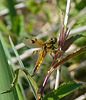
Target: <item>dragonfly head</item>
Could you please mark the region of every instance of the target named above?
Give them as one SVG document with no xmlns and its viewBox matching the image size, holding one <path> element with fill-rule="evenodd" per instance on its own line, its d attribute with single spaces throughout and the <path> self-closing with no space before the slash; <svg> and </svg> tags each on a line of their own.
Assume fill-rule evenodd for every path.
<svg viewBox="0 0 86 100">
<path fill-rule="evenodd" d="M 57 38 L 56 37 L 53 37 L 52 36 L 51 41 L 54 45 L 57 41 Z"/>
</svg>

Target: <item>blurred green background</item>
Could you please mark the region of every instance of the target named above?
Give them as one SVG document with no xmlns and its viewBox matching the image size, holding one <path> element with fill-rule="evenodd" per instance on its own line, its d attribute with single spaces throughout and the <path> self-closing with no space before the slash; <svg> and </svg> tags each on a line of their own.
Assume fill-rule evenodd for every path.
<svg viewBox="0 0 86 100">
<path fill-rule="evenodd" d="M 26 36 L 30 37 L 31 36 L 36 36 L 37 38 L 42 40 L 44 42 L 51 38 L 52 36 L 58 37 L 61 30 L 62 20 L 62 11 L 65 18 L 65 16 L 67 1 L 65 0 L 0 0 L 0 32 L 2 33 L 3 37 L 6 42 L 6 44 L 11 55 L 16 68 L 19 67 L 19 63 L 17 62 L 17 58 L 16 58 L 11 46 L 9 42 L 9 38 L 8 38 L 10 35 L 22 60 L 26 68 L 27 69 L 31 75 L 32 73 L 37 60 L 38 55 L 36 55 L 32 54 L 32 52 L 30 48 L 25 47 L 22 41 L 25 35 Z M 86 54 L 81 54 L 83 55 L 78 56 L 62 65 L 60 83 L 62 83 L 75 80 L 77 82 L 86 82 L 85 74 L 86 72 Z M 68 24 L 69 29 L 73 24 L 75 24 L 71 31 L 70 35 L 74 35 L 79 33 L 85 35 L 86 37 L 86 1 L 84 0 L 71 0 L 71 5 Z M 51 64 L 53 59 L 52 58 L 49 54 L 45 57 L 45 58 L 39 69 L 37 73 L 34 77 L 34 81 L 35 79 L 38 85 L 40 89 L 42 85 L 42 83 Z M 27 100 L 35 100 L 30 88 L 28 87 L 27 82 L 22 72 L 20 72 L 19 76 L 21 80 L 21 82 L 25 91 L 26 96 Z M 86 46 L 86 38 L 84 37 L 85 38 L 81 38 L 74 43 L 70 48 L 65 55 L 71 53 L 77 49 L 81 47 Z M 45 95 L 49 93 L 54 89 L 55 82 L 56 72 L 54 72 L 49 79 L 45 89 L 44 94 Z M 78 90 L 62 99 L 63 100 L 72 100 L 77 97 L 80 96 L 86 92 L 86 87 L 85 87 L 82 89 Z"/>
</svg>

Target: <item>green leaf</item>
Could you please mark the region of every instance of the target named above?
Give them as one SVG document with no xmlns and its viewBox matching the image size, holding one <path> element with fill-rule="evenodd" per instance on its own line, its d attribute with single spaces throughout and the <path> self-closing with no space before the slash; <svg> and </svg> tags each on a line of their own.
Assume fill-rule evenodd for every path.
<svg viewBox="0 0 86 100">
<path fill-rule="evenodd" d="M 15 78 L 14 78 L 12 83 L 10 87 L 10 88 L 0 94 L 8 93 L 12 91 L 17 83 L 19 71 L 19 69 L 18 69 L 16 70 L 15 71 Z"/>
<path fill-rule="evenodd" d="M 15 66 L 12 60 L 12 58 L 9 52 L 8 51 L 6 44 L 6 42 L 5 42 L 3 37 L 1 33 L 0 32 L 0 37 L 3 47 L 4 50 L 7 57 L 10 62 L 10 64 L 13 70 L 15 70 Z M 18 80 L 18 85 L 16 85 L 17 95 L 18 93 L 19 100 L 23 100 L 24 97 L 24 100 L 26 100 L 26 98 L 24 90 L 21 83 L 19 79 Z M 20 86 L 20 90 L 19 88 Z M 22 96 L 23 94 L 23 98 Z M 22 93 L 22 94 L 21 95 L 21 93 Z"/>
<path fill-rule="evenodd" d="M 53 68 L 55 69 L 60 65 L 69 60 L 81 54 L 86 53 L 86 46 L 81 48 L 80 49 L 73 53 L 68 55 L 68 56 L 64 58 L 57 63 L 55 64 Z"/>
<path fill-rule="evenodd" d="M 30 75 L 27 70 L 23 69 L 20 70 L 24 71 L 27 76 L 29 80 L 29 83 L 32 89 L 36 94 L 37 97 L 38 93 L 37 95 L 38 89 L 38 87 L 36 83 Z"/>
<path fill-rule="evenodd" d="M 19 16 L 14 16 L 12 19 L 12 27 L 14 34 L 20 35 L 19 34 L 19 29 L 20 31 L 19 22 L 20 24 Z"/>
<path fill-rule="evenodd" d="M 18 33 L 19 25 L 18 27 L 19 23 L 19 19 L 17 15 L 16 10 L 14 6 L 15 4 L 14 0 L 6 0 L 7 6 L 9 10 L 10 19 L 12 28 L 14 33 L 18 34 Z"/>
<path fill-rule="evenodd" d="M 0 41 L 0 93 L 6 90 L 7 88 L 8 90 L 8 86 L 9 88 L 11 81 L 12 83 L 12 75 L 8 64 L 6 56 L 4 52 L 4 50 L 2 46 L 1 39 Z M 10 93 L 9 94 L 5 94 L 3 95 L 4 94 L 0 95 L 0 100 L 19 100 L 15 89 Z"/>
<path fill-rule="evenodd" d="M 31 19 L 29 24 L 28 27 L 28 31 L 27 29 L 28 33 L 31 33 L 34 27 L 34 24 L 32 19 Z"/>
<path fill-rule="evenodd" d="M 84 85 L 84 83 L 78 83 L 78 84 L 74 82 L 68 82 L 68 83 L 61 85 L 55 90 L 43 98 L 43 100 L 58 100 L 71 93 L 78 89 Z M 86 84 L 85 83 L 85 85 L 86 85 Z"/>
<path fill-rule="evenodd" d="M 35 89 L 34 93 L 35 91 L 37 93 L 38 89 L 37 85 L 36 84 L 36 83 L 29 74 L 28 71 L 23 68 L 19 68 L 15 70 L 15 77 L 12 82 L 10 86 L 10 88 L 5 91 L 4 91 L 1 93 L 0 94 L 3 94 L 11 92 L 14 88 L 17 83 L 19 72 L 19 70 L 21 70 L 26 74 L 30 81 L 29 82 L 31 85 L 33 89 L 34 90 Z M 33 86 L 34 86 L 34 87 L 33 88 Z M 36 95 L 37 95 L 37 94 L 36 94 Z"/>
<path fill-rule="evenodd" d="M 2 21 L 0 21 L 0 30 L 4 32 L 5 33 L 11 34 L 10 33 L 12 32 L 10 32 Z"/>
<path fill-rule="evenodd" d="M 46 8 L 48 9 L 44 8 L 44 12 L 46 16 L 46 21 L 51 22 L 50 16 L 51 14 L 51 10 L 48 8 Z"/>
<path fill-rule="evenodd" d="M 27 6 L 29 11 L 34 14 L 36 14 L 40 12 L 41 11 L 41 7 L 37 2 L 33 0 L 28 0 L 30 1 L 26 1 Z"/>
<path fill-rule="evenodd" d="M 22 14 L 20 17 L 19 15 L 20 23 L 19 24 L 20 28 L 19 33 L 19 37 L 20 39 L 24 37 L 25 30 L 24 17 Z"/>
<path fill-rule="evenodd" d="M 28 73 L 28 78 L 25 73 L 25 76 L 28 82 L 32 89 L 34 95 L 36 99 L 37 100 L 38 100 L 38 93 L 37 95 L 38 89 L 38 85 L 37 87 L 36 83 Z M 9 38 L 10 42 L 14 51 L 17 58 L 21 67 L 21 68 L 25 68 L 16 50 L 12 41 L 10 37 Z M 27 72 L 26 71 L 26 73 L 27 73 Z"/>
<path fill-rule="evenodd" d="M 78 39 L 85 36 L 81 35 L 75 35 L 77 36 L 73 36 L 66 40 L 62 48 L 63 51 L 66 51 L 70 46 L 70 45 Z"/>
</svg>

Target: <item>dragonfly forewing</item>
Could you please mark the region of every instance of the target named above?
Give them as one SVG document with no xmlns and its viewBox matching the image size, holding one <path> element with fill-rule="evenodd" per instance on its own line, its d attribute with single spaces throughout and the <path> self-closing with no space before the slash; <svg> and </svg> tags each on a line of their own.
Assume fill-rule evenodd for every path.
<svg viewBox="0 0 86 100">
<path fill-rule="evenodd" d="M 32 48 L 38 48 L 44 46 L 44 43 L 40 40 L 38 40 L 34 37 L 29 37 L 31 38 L 25 37 L 23 40 L 23 42 L 27 47 Z"/>
</svg>

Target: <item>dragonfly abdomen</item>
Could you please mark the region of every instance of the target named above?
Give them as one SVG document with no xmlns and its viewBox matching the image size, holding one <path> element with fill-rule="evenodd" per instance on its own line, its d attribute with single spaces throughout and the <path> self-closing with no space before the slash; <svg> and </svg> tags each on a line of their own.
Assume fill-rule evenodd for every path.
<svg viewBox="0 0 86 100">
<path fill-rule="evenodd" d="M 45 51 L 41 51 L 40 55 L 39 56 L 38 60 L 36 64 L 36 66 L 33 72 L 32 76 L 34 76 L 40 66 L 40 65 L 42 62 L 46 54 L 46 52 Z"/>
</svg>

